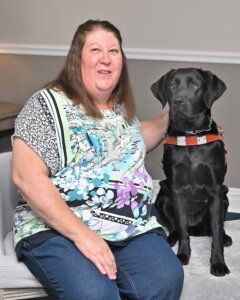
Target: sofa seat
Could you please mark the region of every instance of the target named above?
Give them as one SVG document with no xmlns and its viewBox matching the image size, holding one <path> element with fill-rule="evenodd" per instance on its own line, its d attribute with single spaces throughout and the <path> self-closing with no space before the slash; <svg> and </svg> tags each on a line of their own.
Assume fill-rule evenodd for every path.
<svg viewBox="0 0 240 300">
<path fill-rule="evenodd" d="M 14 288 L 18 287 L 25 288 L 29 287 L 34 288 L 42 287 L 41 285 L 29 271 L 23 263 L 18 261 L 14 250 L 13 239 L 13 234 L 11 230 L 4 238 L 4 255 L 0 257 L 0 288 Z M 14 273 L 14 278 L 13 276 Z"/>
</svg>

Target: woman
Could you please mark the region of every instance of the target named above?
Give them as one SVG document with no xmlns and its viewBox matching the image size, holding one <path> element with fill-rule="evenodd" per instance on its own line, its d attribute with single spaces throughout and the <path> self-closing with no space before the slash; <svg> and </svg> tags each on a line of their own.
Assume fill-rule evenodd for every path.
<svg viewBox="0 0 240 300">
<path fill-rule="evenodd" d="M 14 226 L 16 251 L 18 256 L 56 299 L 110 299 L 178 299 L 180 294 L 183 282 L 183 271 L 181 265 L 162 235 L 161 226 L 151 214 L 152 180 L 144 166 L 145 150 L 149 151 L 159 144 L 168 127 L 168 114 L 163 114 L 155 119 L 139 123 L 135 116 L 135 108 L 128 76 L 126 58 L 123 52 L 121 35 L 117 28 L 107 21 L 90 20 L 78 27 L 75 34 L 63 69 L 57 78 L 29 99 L 16 121 L 13 145 L 13 179 L 20 192 L 20 203 L 16 209 Z"/>
</svg>

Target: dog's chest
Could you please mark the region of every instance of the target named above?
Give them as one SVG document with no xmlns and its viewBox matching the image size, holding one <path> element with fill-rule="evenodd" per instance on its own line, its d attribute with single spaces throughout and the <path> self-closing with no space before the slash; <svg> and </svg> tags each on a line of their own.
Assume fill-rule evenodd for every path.
<svg viewBox="0 0 240 300">
<path fill-rule="evenodd" d="M 225 165 L 224 156 L 224 148 L 222 142 L 213 142 L 213 143 L 202 145 L 188 147 L 171 145 L 164 145 L 163 166 L 164 171 L 166 176 L 169 180 L 175 184 L 182 185 L 211 185 L 216 179 L 221 177 L 224 172 Z"/>
</svg>

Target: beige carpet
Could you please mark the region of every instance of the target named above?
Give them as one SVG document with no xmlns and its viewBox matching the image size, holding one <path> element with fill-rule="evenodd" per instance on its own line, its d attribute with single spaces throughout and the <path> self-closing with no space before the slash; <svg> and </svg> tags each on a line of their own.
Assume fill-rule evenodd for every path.
<svg viewBox="0 0 240 300">
<path fill-rule="evenodd" d="M 233 241 L 232 246 L 224 248 L 225 257 L 225 261 L 231 273 L 221 277 L 216 277 L 210 274 L 210 267 L 211 237 L 191 237 L 191 246 L 192 252 L 189 265 L 184 266 L 185 278 L 182 294 L 180 300 L 240 300 L 240 220 L 236 220 L 234 221 L 229 221 L 225 222 L 225 227 L 226 233 L 232 237 Z M 173 249 L 177 251 L 177 244 Z"/>
</svg>

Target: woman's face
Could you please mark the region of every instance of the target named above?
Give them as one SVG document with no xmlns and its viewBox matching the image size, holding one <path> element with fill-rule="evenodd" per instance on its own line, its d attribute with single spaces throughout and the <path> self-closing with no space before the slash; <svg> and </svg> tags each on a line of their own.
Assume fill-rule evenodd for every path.
<svg viewBox="0 0 240 300">
<path fill-rule="evenodd" d="M 87 91 L 91 96 L 96 103 L 106 103 L 111 97 L 113 91 L 117 84 L 121 74 L 122 68 L 122 55 L 119 43 L 117 39 L 113 33 L 101 28 L 98 28 L 93 31 L 87 34 L 85 43 L 82 52 L 81 71 L 84 85 Z"/>
</svg>

